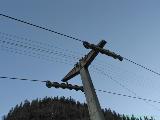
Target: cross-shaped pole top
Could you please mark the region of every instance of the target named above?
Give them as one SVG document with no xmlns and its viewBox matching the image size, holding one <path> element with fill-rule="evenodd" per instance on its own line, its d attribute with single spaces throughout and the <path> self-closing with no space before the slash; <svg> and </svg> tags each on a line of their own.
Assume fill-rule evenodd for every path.
<svg viewBox="0 0 160 120">
<path fill-rule="evenodd" d="M 75 64 L 74 68 L 61 80 L 64 82 L 66 82 L 77 75 L 80 74 L 80 70 L 84 67 L 88 68 L 88 67 L 92 62 L 98 54 L 99 52 L 100 51 L 91 50 L 90 52 L 81 59 L 79 61 L 77 64 Z M 105 40 L 101 40 L 96 46 L 100 48 L 103 48 L 106 43 L 106 41 Z"/>
</svg>

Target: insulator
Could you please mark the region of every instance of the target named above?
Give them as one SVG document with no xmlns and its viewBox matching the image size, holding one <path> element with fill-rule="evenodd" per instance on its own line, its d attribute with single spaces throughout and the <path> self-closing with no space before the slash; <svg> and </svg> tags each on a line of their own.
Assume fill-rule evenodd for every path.
<svg viewBox="0 0 160 120">
<path fill-rule="evenodd" d="M 78 66 L 78 62 L 73 66 L 76 67 Z"/>
<path fill-rule="evenodd" d="M 47 80 L 46 85 L 49 89 L 50 88 L 52 87 L 52 82 L 48 81 Z"/>
<path fill-rule="evenodd" d="M 61 89 L 69 88 L 67 89 L 71 90 L 73 89 L 77 91 L 80 90 L 83 92 L 84 92 L 83 87 L 83 86 L 74 85 L 70 84 L 61 83 L 61 84 L 57 82 L 45 81 L 46 82 L 46 86 L 49 88 L 53 87 L 58 88 L 63 88 Z"/>
<path fill-rule="evenodd" d="M 81 89 L 78 88 L 81 88 L 77 85 L 75 85 L 74 84 L 73 89 L 77 91 Z"/>
<path fill-rule="evenodd" d="M 84 91 L 83 86 L 80 86 L 80 89 L 83 93 Z"/>
<path fill-rule="evenodd" d="M 91 45 L 87 42 L 85 41 L 84 40 L 83 45 L 86 49 L 89 49 L 89 45 Z"/>
<path fill-rule="evenodd" d="M 57 82 L 53 82 L 52 85 L 53 87 L 58 88 L 60 87 L 60 84 Z"/>
<path fill-rule="evenodd" d="M 89 56 L 87 55 L 85 55 L 84 58 L 85 59 Z"/>
<path fill-rule="evenodd" d="M 63 90 L 64 89 L 68 86 L 64 83 L 61 83 L 60 86 Z"/>
<path fill-rule="evenodd" d="M 104 40 L 100 41 L 104 43 L 102 44 L 104 44 L 108 43 Z"/>
<path fill-rule="evenodd" d="M 70 84 L 69 85 L 68 83 L 67 88 L 71 90 L 73 89 L 73 86 Z"/>
<path fill-rule="evenodd" d="M 121 62 L 123 59 L 123 57 L 119 55 L 118 54 L 118 58 Z"/>
</svg>

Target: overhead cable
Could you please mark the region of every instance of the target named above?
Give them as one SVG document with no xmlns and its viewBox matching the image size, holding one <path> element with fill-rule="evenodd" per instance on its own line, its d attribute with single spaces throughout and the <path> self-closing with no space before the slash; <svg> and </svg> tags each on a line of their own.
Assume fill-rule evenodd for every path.
<svg viewBox="0 0 160 120">
<path fill-rule="evenodd" d="M 113 92 L 104 90 L 97 90 L 97 91 L 106 93 L 119 96 L 126 97 L 130 98 L 137 99 L 149 102 L 158 103 L 160 103 L 160 101 L 153 100 L 140 97 L 128 95 L 120 93 Z"/>
<path fill-rule="evenodd" d="M 125 60 L 126 60 L 142 68 L 147 70 L 148 71 L 149 71 L 160 76 L 160 73 L 157 72 L 146 67 L 131 60 L 127 58 L 123 57 L 124 59 Z"/>
<path fill-rule="evenodd" d="M 47 28 L 34 24 L 31 23 L 20 19 L 18 19 L 14 17 L 13 17 L 0 13 L 0 16 L 4 16 L 3 17 L 11 19 L 22 23 L 27 24 L 31 26 L 45 30 L 59 35 L 72 39 L 76 41 L 83 42 L 83 40 L 73 37 L 69 35 L 64 34 L 50 29 L 48 28 Z"/>
<path fill-rule="evenodd" d="M 80 53 L 77 53 L 77 52 L 64 48 L 66 49 L 58 47 L 53 44 L 50 44 L 43 42 L 33 40 L 23 37 L 18 36 L 14 34 L 15 35 L 4 32 L 0 32 L 0 34 L 3 38 L 4 35 L 6 38 L 11 38 L 15 41 L 16 40 L 21 40 L 16 42 L 24 43 L 25 42 L 27 44 L 36 46 L 40 47 L 40 46 L 44 48 L 45 45 L 45 48 L 52 50 L 53 50 L 53 48 L 64 51 L 66 52 L 66 51 L 73 54 L 84 55 Z"/>
<path fill-rule="evenodd" d="M 4 79 L 17 80 L 25 81 L 38 82 L 46 82 L 48 81 L 44 81 L 32 79 L 21 78 L 13 77 L 0 76 L 0 79 Z"/>
<path fill-rule="evenodd" d="M 118 81 L 112 78 L 113 77 L 107 74 L 107 73 L 102 70 L 99 69 L 94 66 L 95 70 L 99 71 L 100 73 L 106 76 L 112 80 L 126 90 L 131 93 L 138 98 L 140 98 L 137 94 L 136 92 L 135 94 L 135 92 L 124 85 L 122 84 Z M 153 105 L 147 102 L 149 101 L 145 100 L 144 101 L 144 102 L 150 105 L 150 106 L 158 111 L 160 111 L 160 109 L 156 106 Z"/>
<path fill-rule="evenodd" d="M 63 57 L 63 62 L 62 59 L 60 59 L 55 56 L 54 57 L 50 56 L 42 56 L 42 55 L 35 52 L 29 52 L 25 50 L 22 51 L 17 49 L 6 46 L 5 47 L 4 45 L 2 50 L 6 50 L 5 51 L 13 53 L 22 55 L 27 56 L 34 57 L 39 59 L 46 60 L 52 62 L 54 61 L 55 62 L 61 63 L 69 65 L 73 65 L 69 63 L 72 61 L 67 60 L 67 57 L 61 55 L 60 56 L 57 52 L 56 55 Z"/>
<path fill-rule="evenodd" d="M 51 55 L 52 54 L 57 54 L 58 53 L 62 55 L 63 56 L 70 57 L 74 57 L 72 58 L 77 59 L 79 58 L 72 56 L 74 55 L 68 55 L 68 56 L 63 53 L 56 50 L 52 50 L 44 48 L 39 48 L 41 47 L 37 48 L 37 46 L 32 45 L 34 46 L 30 46 L 25 43 L 23 45 L 23 42 L 19 41 L 14 42 L 16 41 L 7 41 L 12 39 L 4 38 L 6 40 L 1 40 L 0 38 L 0 42 L 3 44 L 9 45 L 22 48 L 27 49 L 34 50 L 35 51 L 47 53 Z"/>
<path fill-rule="evenodd" d="M 4 79 L 17 80 L 25 81 L 38 82 L 46 83 L 47 87 L 50 88 L 52 87 L 65 89 L 66 88 L 71 89 L 69 90 L 75 89 L 76 91 L 81 90 L 83 93 L 83 87 L 81 86 L 74 85 L 68 84 L 68 85 L 65 83 L 51 82 L 48 80 L 43 80 L 45 81 L 40 80 L 30 79 L 22 78 L 12 77 L 0 76 L 0 79 Z M 119 96 L 126 97 L 130 98 L 135 99 L 141 100 L 149 102 L 158 103 L 160 104 L 160 101 L 149 99 L 144 98 L 135 96 L 128 95 L 120 93 L 113 92 L 99 89 L 95 89 L 96 91 L 101 92 L 107 93 L 113 95 Z"/>
</svg>

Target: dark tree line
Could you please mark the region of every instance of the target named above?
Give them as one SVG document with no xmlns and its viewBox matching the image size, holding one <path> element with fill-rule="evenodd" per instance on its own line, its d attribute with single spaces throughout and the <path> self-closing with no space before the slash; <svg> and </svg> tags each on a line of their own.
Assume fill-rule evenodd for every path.
<svg viewBox="0 0 160 120">
<path fill-rule="evenodd" d="M 37 99 L 30 102 L 27 100 L 23 101 L 25 102 L 20 104 L 21 105 L 16 105 L 15 107 L 11 109 L 7 115 L 3 117 L 3 120 L 90 120 L 89 117 L 89 113 L 87 108 L 87 104 L 76 101 L 71 98 L 60 97 L 49 98 L 51 97 L 46 97 L 43 99 Z M 141 118 L 137 118 L 132 115 L 131 117 L 119 114 L 114 111 L 112 111 L 109 109 L 102 109 L 103 112 L 106 120 L 154 120 L 153 118 L 149 118 L 145 117 L 143 119 Z"/>
</svg>

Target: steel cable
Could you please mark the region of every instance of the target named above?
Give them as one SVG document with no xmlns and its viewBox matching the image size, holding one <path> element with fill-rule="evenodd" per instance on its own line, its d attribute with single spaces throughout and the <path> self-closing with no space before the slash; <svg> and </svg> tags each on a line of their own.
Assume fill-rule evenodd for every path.
<svg viewBox="0 0 160 120">
<path fill-rule="evenodd" d="M 2 16 L 6 18 L 14 20 L 22 23 L 27 24 L 31 26 L 45 30 L 59 35 L 72 39 L 76 41 L 83 42 L 83 40 L 70 36 L 56 31 L 52 30 L 48 28 L 43 27 L 35 24 L 33 24 L 29 22 L 19 19 L 13 17 L 0 13 L 0 16 Z"/>
</svg>

